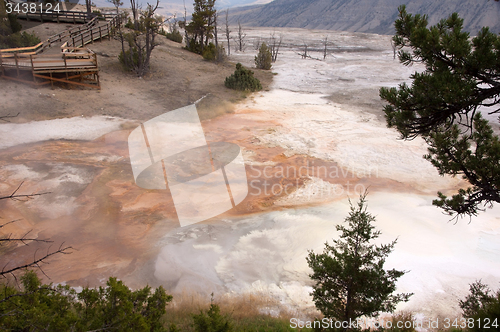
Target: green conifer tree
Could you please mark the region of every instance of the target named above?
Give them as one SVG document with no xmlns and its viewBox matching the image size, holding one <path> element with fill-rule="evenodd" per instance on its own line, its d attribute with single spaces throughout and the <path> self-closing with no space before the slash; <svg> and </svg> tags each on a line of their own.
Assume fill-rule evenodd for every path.
<svg viewBox="0 0 500 332">
<path fill-rule="evenodd" d="M 484 284 L 480 280 L 470 285 L 470 292 L 466 299 L 459 301 L 459 305 L 462 310 L 462 314 L 466 321 L 467 331 L 473 332 L 499 330 L 500 326 L 500 290 L 494 293 Z"/>
<path fill-rule="evenodd" d="M 346 330 L 356 330 L 355 320 L 361 316 L 376 317 L 381 312 L 393 312 L 397 304 L 402 301 L 407 301 L 412 294 L 393 294 L 396 289 L 396 280 L 406 272 L 393 269 L 385 271 L 384 266 L 386 258 L 393 250 L 396 240 L 388 244 L 382 245 L 376 245 L 372 242 L 381 235 L 372 224 L 376 219 L 366 211 L 365 203 L 366 194 L 361 196 L 357 206 L 351 205 L 351 211 L 345 221 L 347 225 L 337 225 L 336 229 L 340 232 L 339 240 L 333 240 L 333 245 L 326 243 L 324 252 L 319 255 L 310 250 L 307 261 L 313 272 L 310 276 L 315 283 L 312 294 L 317 308 L 328 318 L 336 321 L 353 323 Z"/>
<path fill-rule="evenodd" d="M 426 66 L 424 72 L 416 72 L 411 76 L 412 82 L 411 87 L 403 83 L 397 88 L 380 88 L 380 97 L 389 103 L 384 109 L 388 126 L 396 128 L 400 132 L 403 139 L 412 139 L 419 136 L 425 139 L 429 146 L 429 154 L 425 156 L 437 169 L 441 175 L 460 175 L 470 183 L 470 187 L 459 190 L 457 194 L 449 198 L 442 193 L 438 193 L 438 199 L 433 202 L 451 216 L 473 216 L 494 202 L 500 203 L 500 144 L 498 136 L 481 114 L 483 112 L 492 114 L 500 112 L 500 36 L 491 32 L 486 26 L 473 38 L 466 32 L 462 31 L 463 20 L 455 13 L 434 26 L 428 28 L 427 16 L 407 14 L 405 6 L 400 6 L 399 17 L 395 22 L 396 34 L 393 38 L 394 44 L 399 50 L 398 54 L 400 62 L 407 66 L 416 63 L 422 63 Z"/>
<path fill-rule="evenodd" d="M 213 299 L 212 297 L 210 308 L 206 312 L 202 311 L 198 314 L 193 315 L 193 326 L 196 332 L 229 332 L 233 331 L 233 325 L 228 317 L 220 313 L 220 308 L 217 304 L 213 303 Z"/>
<path fill-rule="evenodd" d="M 255 62 L 256 68 L 261 69 L 267 70 L 271 69 L 272 65 L 272 55 L 270 50 L 266 44 L 267 43 L 262 43 L 259 49 L 258 55 L 256 56 L 255 57 Z"/>
<path fill-rule="evenodd" d="M 199 54 L 203 54 L 204 48 L 209 45 L 210 40 L 214 37 L 214 33 L 216 17 L 215 0 L 194 0 L 194 11 L 192 15 L 192 19 L 189 24 L 183 23 L 181 27 L 185 28 L 188 35 L 187 48 L 191 51 Z"/>
</svg>

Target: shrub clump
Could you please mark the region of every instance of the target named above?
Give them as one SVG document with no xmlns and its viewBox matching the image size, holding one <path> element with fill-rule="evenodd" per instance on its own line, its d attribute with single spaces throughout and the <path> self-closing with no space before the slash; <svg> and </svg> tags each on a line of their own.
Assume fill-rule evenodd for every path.
<svg viewBox="0 0 500 332">
<path fill-rule="evenodd" d="M 125 50 L 125 58 L 123 52 L 120 52 L 119 56 L 118 57 L 119 61 L 123 67 L 125 71 L 131 71 L 138 66 L 140 62 L 139 57 L 139 53 L 136 47 L 132 47 L 131 49 L 127 50 Z M 146 55 L 145 51 L 143 51 L 142 57 L 143 59 Z"/>
<path fill-rule="evenodd" d="M 204 48 L 202 55 L 205 60 L 212 61 L 219 63 L 224 61 L 226 57 L 225 55 L 225 51 L 224 47 L 220 44 L 217 48 L 213 43 L 209 43 L 209 45 Z"/>
<path fill-rule="evenodd" d="M 474 323 L 473 326 L 468 325 L 467 331 L 473 332 L 480 331 L 484 331 L 488 328 L 498 330 L 500 323 L 497 319 L 500 315 L 500 289 L 494 292 L 486 285 L 479 280 L 470 285 L 470 292 L 466 299 L 459 301 L 459 305 L 462 310 L 462 315 L 469 323 L 470 321 L 477 322 L 482 322 L 483 326 Z"/>
<path fill-rule="evenodd" d="M 121 281 L 111 277 L 106 283 L 106 287 L 92 288 L 85 287 L 79 294 L 68 286 L 43 284 L 33 271 L 28 271 L 21 279 L 22 286 L 20 290 L 3 282 L 0 285 L 0 312 L 4 315 L 0 321 L 0 331 L 115 331 L 154 332 L 166 332 L 162 318 L 166 311 L 166 306 L 172 299 L 161 286 L 153 290 L 149 286 L 136 290 L 132 290 Z"/>
<path fill-rule="evenodd" d="M 182 43 L 183 39 L 183 37 L 181 33 L 177 30 L 172 31 L 174 32 L 167 33 L 165 34 L 166 38 L 170 40 L 178 43 Z"/>
<path fill-rule="evenodd" d="M 194 53 L 202 55 L 202 45 L 194 39 L 192 37 L 187 44 L 185 48 L 187 50 Z"/>
<path fill-rule="evenodd" d="M 255 56 L 255 62 L 256 68 L 261 69 L 267 70 L 271 69 L 272 63 L 272 55 L 270 50 L 266 44 L 267 43 L 262 43 L 260 47 L 259 52 L 257 56 Z"/>
<path fill-rule="evenodd" d="M 134 24 L 129 16 L 127 23 L 126 22 L 125 27 L 129 29 L 133 29 L 135 28 Z"/>
<path fill-rule="evenodd" d="M 29 47 L 34 46 L 40 43 L 42 41 L 33 33 L 28 33 L 25 31 L 21 33 L 20 32 L 14 33 L 8 36 L 4 39 L 0 41 L 0 48 L 8 48 Z"/>
<path fill-rule="evenodd" d="M 257 91 L 262 90 L 262 86 L 259 80 L 253 76 L 254 72 L 242 66 L 241 63 L 236 64 L 236 68 L 235 73 L 225 79 L 225 86 L 232 89 L 244 91 L 246 90 L 253 91 Z"/>
<path fill-rule="evenodd" d="M 99 10 L 93 10 L 93 12 L 92 13 L 96 15 L 98 17 L 99 17 L 100 20 L 103 20 L 104 18 L 101 11 Z"/>
<path fill-rule="evenodd" d="M 226 316 L 221 314 L 219 306 L 217 304 L 211 303 L 210 308 L 206 313 L 202 311 L 198 314 L 192 315 L 194 323 L 193 326 L 196 332 L 229 332 L 234 331 L 232 323 L 230 319 Z"/>
<path fill-rule="evenodd" d="M 40 43 L 41 41 L 34 33 L 20 32 L 22 28 L 21 24 L 17 20 L 17 16 L 12 14 L 7 14 L 5 18 L 0 16 L 0 49 L 11 48 L 25 47 L 29 47 L 34 46 Z"/>
<path fill-rule="evenodd" d="M 213 43 L 209 43 L 208 45 L 204 47 L 202 54 L 202 57 L 206 60 L 212 61 L 213 60 L 216 58 L 217 52 L 216 47 Z"/>
</svg>

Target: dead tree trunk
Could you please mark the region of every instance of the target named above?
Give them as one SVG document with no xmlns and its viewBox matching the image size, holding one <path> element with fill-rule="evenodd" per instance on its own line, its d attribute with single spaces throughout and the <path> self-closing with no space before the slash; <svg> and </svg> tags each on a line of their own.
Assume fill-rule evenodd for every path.
<svg viewBox="0 0 500 332">
<path fill-rule="evenodd" d="M 225 33 L 227 40 L 227 48 L 228 56 L 230 56 L 230 35 L 231 31 L 229 28 L 229 24 L 228 15 L 229 11 L 227 8 L 225 18 Z"/>
<path fill-rule="evenodd" d="M 189 49 L 190 49 L 190 42 L 187 26 L 187 12 L 186 7 L 184 2 L 184 18 L 183 25 L 182 27 L 184 28 L 185 36 L 186 48 Z"/>
<path fill-rule="evenodd" d="M 218 27 L 217 22 L 218 16 L 218 12 L 216 12 L 214 16 L 214 37 L 216 49 L 218 52 Z"/>
<path fill-rule="evenodd" d="M 282 33 L 281 35 L 280 33 L 279 42 L 275 36 L 275 35 L 274 31 L 271 37 L 271 41 L 270 46 L 271 50 L 272 60 L 273 63 L 276 62 L 280 47 L 281 47 L 283 37 Z"/>
<path fill-rule="evenodd" d="M 138 9 L 139 3 L 138 5 L 138 0 L 130 0 L 131 5 L 131 9 L 133 16 L 134 24 L 134 28 L 135 30 L 139 30 L 139 14 L 138 16 L 139 7 Z"/>
<path fill-rule="evenodd" d="M 324 46 L 323 59 L 324 60 L 326 59 L 327 53 L 328 37 L 329 36 L 326 36 L 323 42 L 324 42 Z"/>
<path fill-rule="evenodd" d="M 302 58 L 304 59 L 308 57 L 308 52 L 307 54 L 308 50 L 308 45 L 306 44 L 304 44 L 304 53 L 302 54 Z"/>
<path fill-rule="evenodd" d="M 238 28 L 237 43 L 238 47 L 240 52 L 242 52 L 245 46 L 245 44 L 244 40 L 246 36 L 246 34 L 244 33 L 240 22 L 238 20 Z"/>
</svg>

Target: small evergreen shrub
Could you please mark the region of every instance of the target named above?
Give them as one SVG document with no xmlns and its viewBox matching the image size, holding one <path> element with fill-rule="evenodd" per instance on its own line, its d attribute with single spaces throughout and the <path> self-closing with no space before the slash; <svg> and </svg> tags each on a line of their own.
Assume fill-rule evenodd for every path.
<svg viewBox="0 0 500 332">
<path fill-rule="evenodd" d="M 128 71 L 132 71 L 133 69 L 139 65 L 139 53 L 136 47 L 134 47 L 127 50 L 125 50 L 125 57 L 123 56 L 123 52 L 120 52 L 118 58 L 124 69 Z M 146 55 L 144 51 L 143 53 L 143 57 L 147 56 Z"/>
<path fill-rule="evenodd" d="M 210 61 L 215 60 L 217 53 L 216 47 L 213 43 L 209 43 L 208 46 L 204 47 L 202 55 L 205 60 L 209 60 Z"/>
<path fill-rule="evenodd" d="M 126 28 L 133 29 L 135 28 L 134 24 L 131 19 L 132 18 L 128 18 L 128 20 L 126 24 L 125 25 Z"/>
<path fill-rule="evenodd" d="M 210 43 L 209 45 L 204 48 L 203 53 L 202 55 L 205 60 L 212 61 L 219 63 L 224 61 L 226 57 L 225 48 L 221 45 L 220 44 L 217 48 L 213 43 Z"/>
<path fill-rule="evenodd" d="M 254 72 L 242 66 L 241 63 L 237 63 L 235 73 L 225 79 L 225 86 L 232 89 L 244 91 L 246 90 L 253 91 L 258 91 L 262 89 L 262 86 L 259 80 L 253 76 Z"/>
<path fill-rule="evenodd" d="M 233 327 L 231 322 L 227 316 L 221 314 L 219 306 L 216 304 L 212 303 L 209 310 L 206 312 L 201 311 L 200 314 L 193 315 L 193 320 L 194 322 L 193 326 L 196 332 L 229 332 L 233 331 Z"/>
<path fill-rule="evenodd" d="M 272 56 L 271 52 L 268 47 L 265 43 L 262 43 L 260 47 L 259 52 L 257 56 L 255 56 L 255 62 L 256 68 L 261 69 L 267 70 L 271 69 L 272 63 Z"/>
<path fill-rule="evenodd" d="M 41 40 L 33 33 L 28 33 L 25 31 L 21 33 L 22 26 L 17 20 L 17 15 L 7 14 L 7 16 L 3 22 L 0 22 L 0 49 L 10 48 L 29 47 L 39 44 Z"/>
<path fill-rule="evenodd" d="M 40 43 L 41 42 L 40 38 L 33 33 L 27 33 L 25 30 L 20 36 L 20 47 L 27 47 L 34 46 Z"/>
<path fill-rule="evenodd" d="M 167 39 L 171 40 L 178 43 L 182 43 L 183 39 L 183 37 L 181 33 L 177 30 L 174 30 L 174 31 L 170 33 L 166 33 L 165 35 Z"/>
<path fill-rule="evenodd" d="M 459 306 L 462 310 L 463 317 L 469 322 L 474 322 L 473 326 L 468 325 L 467 331 L 474 332 L 479 331 L 498 330 L 500 326 L 500 321 L 496 318 L 500 317 L 500 289 L 494 292 L 486 285 L 479 280 L 471 284 L 470 285 L 470 292 L 466 299 L 459 301 Z M 482 326 L 477 323 L 481 322 Z"/>
<path fill-rule="evenodd" d="M 189 45 L 186 45 L 185 49 L 191 52 L 202 55 L 202 48 L 201 44 L 194 39 L 192 38 L 188 44 Z"/>
<path fill-rule="evenodd" d="M 96 15 L 97 15 L 97 16 L 100 20 L 104 19 L 104 18 L 101 11 L 99 10 L 93 10 L 93 12 L 92 13 Z"/>
<path fill-rule="evenodd" d="M 214 61 L 218 63 L 225 61 L 227 57 L 226 54 L 225 48 L 221 45 L 219 45 L 217 49 L 216 56 L 215 60 Z"/>
</svg>

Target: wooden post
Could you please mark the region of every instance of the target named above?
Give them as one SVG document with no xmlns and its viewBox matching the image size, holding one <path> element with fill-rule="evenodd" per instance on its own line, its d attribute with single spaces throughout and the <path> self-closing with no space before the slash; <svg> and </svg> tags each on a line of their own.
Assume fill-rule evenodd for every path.
<svg viewBox="0 0 500 332">
<path fill-rule="evenodd" d="M 19 69 L 18 64 L 17 53 L 14 53 L 14 55 L 16 66 L 17 74 L 19 78 Z"/>
<path fill-rule="evenodd" d="M 93 29 L 92 28 L 90 29 L 91 43 L 93 44 L 94 41 L 93 36 Z"/>
<path fill-rule="evenodd" d="M 81 44 L 82 42 L 81 47 L 83 47 L 85 45 L 84 42 L 83 32 L 81 35 Z"/>
<path fill-rule="evenodd" d="M 32 68 L 32 73 L 35 85 L 36 84 L 37 84 L 36 78 L 34 70 L 33 59 L 33 55 L 30 55 L 30 59 Z"/>
<path fill-rule="evenodd" d="M 3 62 L 2 57 L 3 59 L 1 52 L 0 55 L 0 66 L 2 74 L 2 76 L 5 76 L 5 70 L 4 72 Z"/>
<path fill-rule="evenodd" d="M 67 80 L 69 81 L 68 74 L 67 65 L 66 56 L 64 53 L 63 56 L 65 67 L 65 72 Z"/>
<path fill-rule="evenodd" d="M 99 26 L 99 39 L 102 40 L 102 37 L 101 26 Z"/>
<path fill-rule="evenodd" d="M 73 23 L 76 24 L 75 16 L 75 12 L 73 12 Z"/>
</svg>

